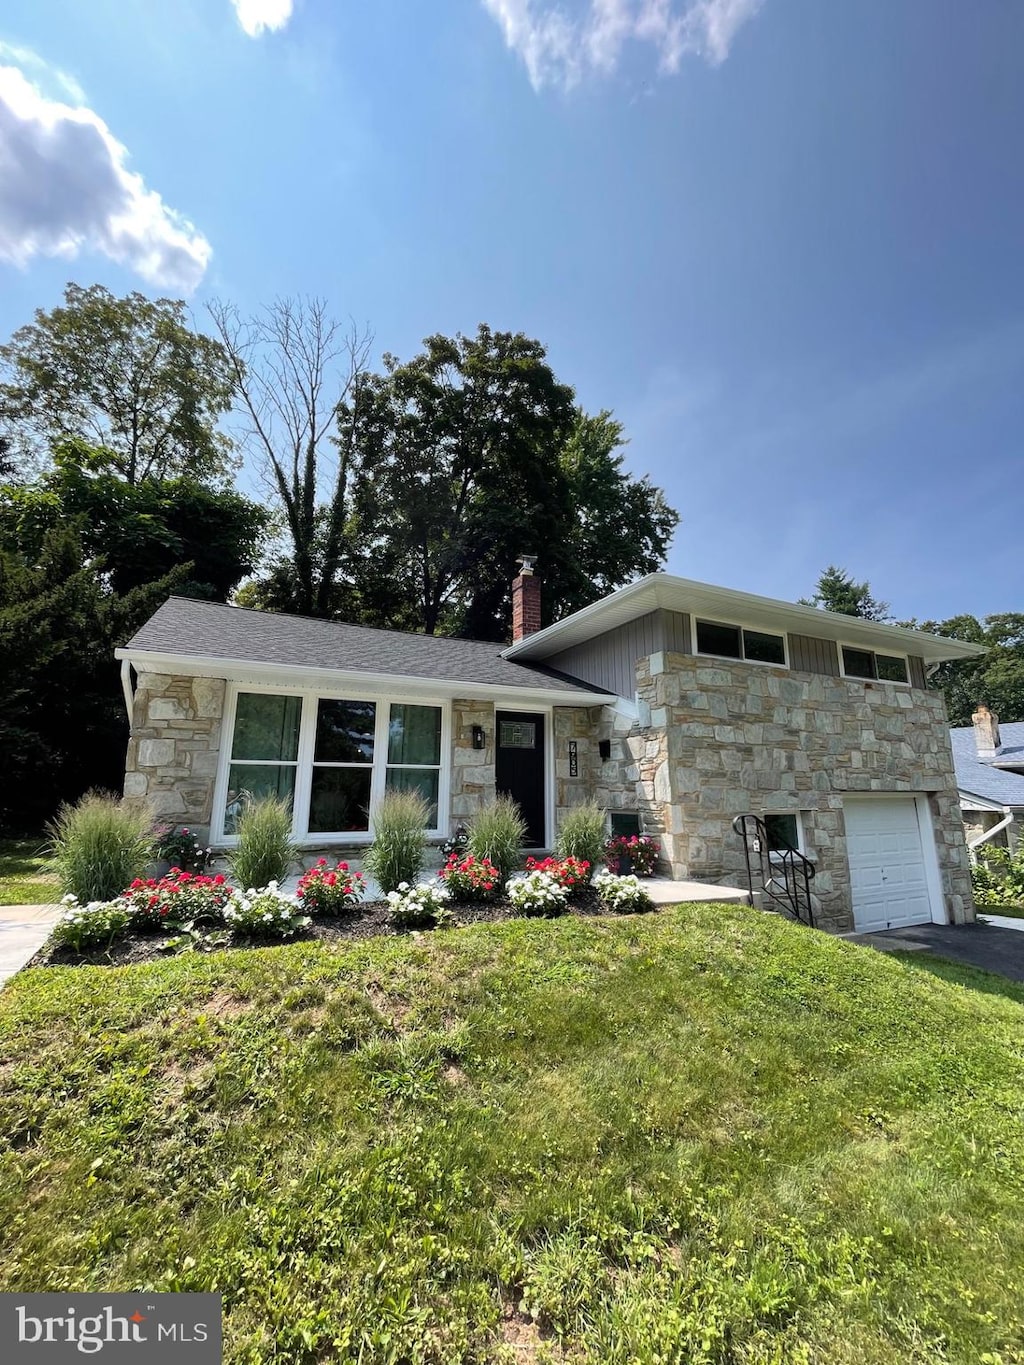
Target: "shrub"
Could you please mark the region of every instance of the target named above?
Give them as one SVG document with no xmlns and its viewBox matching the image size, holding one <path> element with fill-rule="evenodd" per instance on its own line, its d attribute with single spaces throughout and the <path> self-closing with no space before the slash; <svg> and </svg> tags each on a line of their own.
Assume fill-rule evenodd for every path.
<svg viewBox="0 0 1024 1365">
<path fill-rule="evenodd" d="M 63 898 L 64 912 L 52 931 L 52 941 L 78 952 L 94 947 L 109 947 L 113 940 L 125 933 L 131 923 L 132 915 L 128 906 L 123 900 L 117 899 L 105 902 L 95 901 L 82 906 L 72 893 Z"/>
<path fill-rule="evenodd" d="M 236 933 L 256 937 L 288 938 L 311 923 L 309 916 L 302 914 L 292 900 L 279 891 L 277 881 L 272 881 L 260 890 L 235 891 L 225 906 L 224 921 Z"/>
<path fill-rule="evenodd" d="M 261 887 L 284 880 L 297 853 L 291 837 L 292 816 L 289 804 L 274 795 L 247 800 L 237 819 L 238 846 L 229 857 L 229 866 L 234 880 L 242 887 Z"/>
<path fill-rule="evenodd" d="M 489 860 L 497 869 L 501 880 L 505 882 L 520 865 L 521 849 L 527 827 L 517 803 L 508 796 L 502 795 L 476 814 L 471 823 L 467 849 L 475 858 Z"/>
<path fill-rule="evenodd" d="M 605 846 L 609 870 L 620 870 L 624 861 L 632 871 L 641 876 L 649 876 L 654 872 L 660 850 L 658 841 L 647 835 L 621 836 L 610 837 Z"/>
<path fill-rule="evenodd" d="M 618 876 L 606 871 L 598 874 L 593 881 L 593 885 L 603 905 L 608 909 L 616 913 L 641 913 L 653 909 L 653 903 L 648 893 L 635 875 Z"/>
<path fill-rule="evenodd" d="M 556 842 L 556 854 L 562 858 L 575 857 L 590 864 L 594 868 L 601 860 L 604 852 L 606 836 L 604 812 L 595 805 L 589 804 L 570 809 L 562 819 Z"/>
<path fill-rule="evenodd" d="M 518 914 L 529 916 L 556 916 L 564 913 L 568 896 L 567 890 L 548 872 L 534 869 L 526 875 L 509 881 L 506 887 L 508 898 Z"/>
<path fill-rule="evenodd" d="M 500 883 L 500 877 L 497 869 L 489 860 L 477 858 L 470 854 L 462 855 L 454 853 L 438 875 L 451 899 L 456 902 L 463 903 L 488 899 Z"/>
<path fill-rule="evenodd" d="M 419 792 L 411 790 L 394 790 L 386 793 L 372 819 L 373 841 L 363 862 L 364 867 L 376 879 L 385 895 L 403 884 L 415 882 L 422 870 L 426 844 L 425 831 L 430 812 L 427 802 Z"/>
<path fill-rule="evenodd" d="M 223 874 L 212 876 L 192 873 L 175 868 L 162 879 L 134 880 L 123 895 L 137 924 L 156 927 L 172 924 L 221 921 L 226 903 L 233 893 Z"/>
<path fill-rule="evenodd" d="M 113 901 L 134 878 L 141 876 L 152 859 L 151 813 L 145 805 L 121 801 L 106 792 L 90 791 L 74 805 L 62 805 L 49 829 L 51 858 L 62 891 L 85 903 Z"/>
<path fill-rule="evenodd" d="M 299 881 L 296 893 L 304 911 L 314 915 L 340 915 L 356 907 L 364 895 L 366 882 L 361 873 L 350 871 L 348 863 L 341 861 L 331 868 L 326 858 L 320 858 L 314 867 L 306 871 Z"/>
<path fill-rule="evenodd" d="M 154 829 L 155 848 L 154 856 L 158 859 L 167 861 L 171 867 L 187 872 L 203 873 L 212 854 L 212 848 L 202 846 L 197 836 L 187 827 L 180 827 L 161 825 Z"/>
<path fill-rule="evenodd" d="M 971 869 L 973 895 L 976 905 L 991 907 L 1007 906 L 1024 908 L 1024 842 L 1021 842 L 1012 854 L 1005 848 L 985 846 L 977 851 L 977 859 Z"/>
<path fill-rule="evenodd" d="M 526 863 L 527 870 L 547 873 L 571 896 L 585 888 L 589 881 L 590 863 L 572 856 L 563 858 L 551 857 L 540 860 L 528 856 Z"/>
<path fill-rule="evenodd" d="M 451 922 L 453 918 L 443 891 L 433 883 L 422 883 L 414 885 L 404 882 L 387 894 L 392 925 L 397 928 L 443 927 Z"/>
</svg>

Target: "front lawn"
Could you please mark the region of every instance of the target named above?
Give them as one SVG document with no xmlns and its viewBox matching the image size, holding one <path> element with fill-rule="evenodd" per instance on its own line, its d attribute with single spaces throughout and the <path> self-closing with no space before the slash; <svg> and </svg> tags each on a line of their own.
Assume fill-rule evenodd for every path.
<svg viewBox="0 0 1024 1365">
<path fill-rule="evenodd" d="M 1024 988 L 970 971 L 856 947 L 739 906 L 685 906 L 653 916 L 508 922 L 337 947 L 321 943 L 180 958 L 133 968 L 38 969 L 19 974 L 0 996 L 0 1290 L 150 1289 L 220 1290 L 224 1293 L 228 1362 L 388 1362 L 535 1361 L 775 1365 L 1024 1362 Z"/>
<path fill-rule="evenodd" d="M 46 870 L 46 860 L 42 848 L 42 840 L 0 840 L 0 905 L 51 904 L 59 900 L 59 891 L 55 876 Z"/>
</svg>

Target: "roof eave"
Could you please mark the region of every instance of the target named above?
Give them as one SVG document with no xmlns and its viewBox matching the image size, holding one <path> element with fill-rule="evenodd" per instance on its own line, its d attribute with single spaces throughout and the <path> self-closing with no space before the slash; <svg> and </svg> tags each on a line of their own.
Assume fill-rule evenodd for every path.
<svg viewBox="0 0 1024 1365">
<path fill-rule="evenodd" d="M 707 614 L 719 608 L 745 624 L 774 624 L 777 629 L 856 644 L 885 644 L 933 663 L 978 656 L 986 651 L 982 646 L 854 617 L 665 574 L 646 576 L 505 649 L 502 656 L 508 659 L 529 658 L 542 659 L 658 608 Z"/>
<path fill-rule="evenodd" d="M 115 658 L 129 661 L 139 672 L 174 672 L 189 676 L 220 677 L 232 682 L 274 683 L 299 689 L 316 690 L 320 685 L 349 687 L 357 690 L 407 692 L 444 697 L 475 699 L 505 698 L 548 705 L 583 706 L 613 704 L 617 698 L 604 691 L 576 691 L 525 684 L 521 686 L 424 677 L 418 675 L 309 667 L 305 665 L 276 663 L 210 656 L 141 650 L 130 646 L 115 649 Z"/>
</svg>

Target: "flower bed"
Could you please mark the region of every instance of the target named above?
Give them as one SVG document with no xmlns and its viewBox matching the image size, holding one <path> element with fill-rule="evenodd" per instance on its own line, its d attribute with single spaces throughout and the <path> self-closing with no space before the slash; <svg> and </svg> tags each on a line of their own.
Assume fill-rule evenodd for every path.
<svg viewBox="0 0 1024 1365">
<path fill-rule="evenodd" d="M 347 862 L 341 861 L 331 868 L 326 858 L 320 858 L 314 867 L 305 872 L 299 881 L 296 893 L 304 911 L 312 915 L 345 914 L 359 905 L 365 893 L 365 879 L 361 873 L 351 871 Z"/>
<path fill-rule="evenodd" d="M 159 879 L 135 879 L 123 897 L 131 911 L 135 923 L 162 929 L 170 925 L 199 922 L 218 923 L 233 892 L 222 873 L 209 876 L 175 869 Z"/>
<path fill-rule="evenodd" d="M 226 950 L 276 941 L 267 930 L 268 921 L 255 919 L 253 911 L 204 931 L 197 927 L 186 933 L 171 923 L 164 934 L 138 923 L 122 898 L 101 909 L 112 908 L 112 917 L 104 922 L 102 915 L 87 916 L 87 933 L 80 937 L 65 929 L 55 933 L 32 961 L 31 966 L 125 965 L 157 960 L 175 952 Z M 387 899 L 347 906 L 338 913 L 305 914 L 305 906 L 292 903 L 273 913 L 273 920 L 300 917 L 305 923 L 288 926 L 287 940 L 318 940 L 324 942 L 351 942 L 398 933 L 433 931 L 427 915 L 414 924 L 418 914 L 396 916 Z M 447 897 L 439 902 L 441 926 L 457 928 L 521 917 L 524 913 L 522 906 L 514 904 L 506 894 L 493 894 L 472 902 L 456 902 Z M 586 917 L 610 913 L 592 886 L 588 885 L 565 900 L 558 912 Z M 543 907 L 533 913 L 550 913 Z M 73 946 L 72 937 L 82 946 Z"/>
</svg>

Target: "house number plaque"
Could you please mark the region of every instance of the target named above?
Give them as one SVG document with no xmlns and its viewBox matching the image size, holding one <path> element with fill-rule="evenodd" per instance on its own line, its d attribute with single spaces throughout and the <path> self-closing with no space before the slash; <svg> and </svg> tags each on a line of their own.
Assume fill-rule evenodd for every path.
<svg viewBox="0 0 1024 1365">
<path fill-rule="evenodd" d="M 571 739 L 568 743 L 569 761 L 569 775 L 572 777 L 578 777 L 578 748 L 577 741 Z"/>
</svg>

